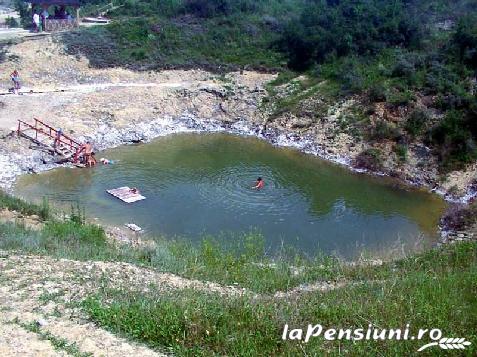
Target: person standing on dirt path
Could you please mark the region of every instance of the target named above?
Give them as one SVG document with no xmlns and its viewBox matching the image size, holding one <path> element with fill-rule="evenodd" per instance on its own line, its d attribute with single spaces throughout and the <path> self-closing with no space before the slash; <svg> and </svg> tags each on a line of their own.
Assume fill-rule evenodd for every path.
<svg viewBox="0 0 477 357">
<path fill-rule="evenodd" d="M 45 8 L 43 12 L 41 14 L 42 30 L 46 30 L 46 22 L 49 17 L 49 14 L 47 9 Z"/>
<path fill-rule="evenodd" d="M 13 83 L 13 91 L 16 95 L 17 94 L 21 87 L 20 83 L 20 79 L 19 74 L 17 70 L 14 70 L 10 75 L 11 79 Z"/>
<path fill-rule="evenodd" d="M 33 20 L 34 30 L 35 32 L 39 32 L 40 30 L 40 16 L 36 11 L 33 15 Z"/>
</svg>

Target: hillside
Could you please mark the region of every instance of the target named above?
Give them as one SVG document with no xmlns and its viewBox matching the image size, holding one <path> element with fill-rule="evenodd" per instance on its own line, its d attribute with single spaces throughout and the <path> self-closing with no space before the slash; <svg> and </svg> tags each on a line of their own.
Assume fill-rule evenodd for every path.
<svg viewBox="0 0 477 357">
<path fill-rule="evenodd" d="M 141 71 L 198 68 L 220 73 L 245 69 L 279 73 L 279 78 L 268 86 L 268 96 L 261 104 L 271 126 L 285 129 L 298 128 L 300 133 L 313 135 L 317 132 L 326 132 L 326 138 L 335 142 L 331 155 L 349 154 L 355 167 L 378 171 L 429 186 L 445 186 L 445 191 L 461 197 L 474 191 L 472 180 L 456 185 L 446 185 L 446 177 L 456 171 L 474 172 L 477 155 L 476 72 L 477 54 L 476 2 L 471 0 L 448 1 L 329 1 L 275 0 L 259 1 L 197 0 L 141 1 L 114 1 L 115 9 L 104 14 L 114 20 L 110 26 L 80 30 L 62 35 L 66 51 L 73 56 L 86 56 L 91 66 L 98 68 L 122 67 Z M 98 14 L 106 2 L 84 0 L 83 15 Z M 337 103 L 343 103 L 348 108 L 323 127 Z M 422 170 L 429 173 L 418 179 L 413 171 Z"/>
</svg>

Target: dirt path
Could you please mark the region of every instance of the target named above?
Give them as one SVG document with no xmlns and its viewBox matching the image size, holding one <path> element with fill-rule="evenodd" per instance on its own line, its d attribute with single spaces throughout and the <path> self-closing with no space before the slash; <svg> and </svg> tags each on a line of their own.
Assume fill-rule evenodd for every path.
<svg viewBox="0 0 477 357">
<path fill-rule="evenodd" d="M 39 118 L 43 118 L 49 122 L 63 125 L 68 130 L 74 130 L 83 121 L 79 118 L 64 118 L 65 108 L 74 108 L 75 102 L 81 104 L 81 98 L 91 99 L 96 96 L 101 96 L 98 92 L 111 91 L 116 91 L 128 92 L 133 89 L 136 93 L 146 90 L 149 91 L 174 90 L 191 90 L 196 84 L 192 81 L 176 81 L 160 83 L 155 82 L 149 83 L 106 83 L 67 85 L 59 85 L 55 87 L 45 88 L 23 87 L 19 94 L 14 94 L 10 92 L 0 92 L 0 109 L 4 108 L 8 108 L 8 115 L 2 115 L 7 113 L 0 110 L 0 130 L 7 132 L 15 129 L 19 119 L 29 122 L 35 117 Z M 86 131 L 87 135 L 92 133 Z"/>
</svg>

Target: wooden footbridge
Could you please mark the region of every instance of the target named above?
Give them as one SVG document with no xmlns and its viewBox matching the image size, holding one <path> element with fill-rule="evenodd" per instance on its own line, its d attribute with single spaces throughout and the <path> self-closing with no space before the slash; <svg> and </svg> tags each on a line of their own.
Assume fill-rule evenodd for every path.
<svg viewBox="0 0 477 357">
<path fill-rule="evenodd" d="M 25 138 L 31 141 L 53 154 L 61 155 L 61 162 L 67 162 L 69 161 L 75 164 L 79 164 L 85 147 L 78 141 L 38 119 L 34 117 L 34 123 L 31 124 L 18 119 L 17 135 Z"/>
</svg>

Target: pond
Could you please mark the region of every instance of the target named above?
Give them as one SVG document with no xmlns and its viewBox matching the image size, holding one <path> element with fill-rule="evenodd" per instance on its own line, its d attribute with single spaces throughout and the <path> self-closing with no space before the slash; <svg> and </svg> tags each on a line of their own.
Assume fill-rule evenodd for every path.
<svg viewBox="0 0 477 357">
<path fill-rule="evenodd" d="M 24 197 L 37 200 L 46 197 L 53 203 L 67 207 L 78 202 L 90 217 L 97 217 L 104 223 L 119 225 L 134 223 L 142 227 L 149 236 L 162 236 L 197 241 L 208 235 L 230 240 L 250 231 L 261 233 L 270 251 L 275 251 L 283 245 L 311 254 L 319 251 L 326 254 L 334 254 L 350 260 L 365 252 L 371 256 L 399 255 L 411 251 L 425 249 L 435 243 L 438 237 L 437 226 L 439 218 L 445 208 L 445 202 L 436 195 L 397 184 L 393 180 L 354 173 L 347 169 L 293 149 L 276 147 L 256 138 L 235 136 L 221 133 L 201 134 L 188 133 L 166 136 L 147 144 L 120 147 L 102 152 L 97 155 L 116 161 L 113 165 L 99 165 L 91 169 L 76 169 L 62 168 L 36 175 L 26 175 L 17 180 L 16 193 Z M 138 188 L 148 199 L 128 205 L 107 194 L 105 190 L 127 185 Z M 258 176 L 264 177 L 265 187 L 259 191 L 250 189 Z"/>
</svg>

